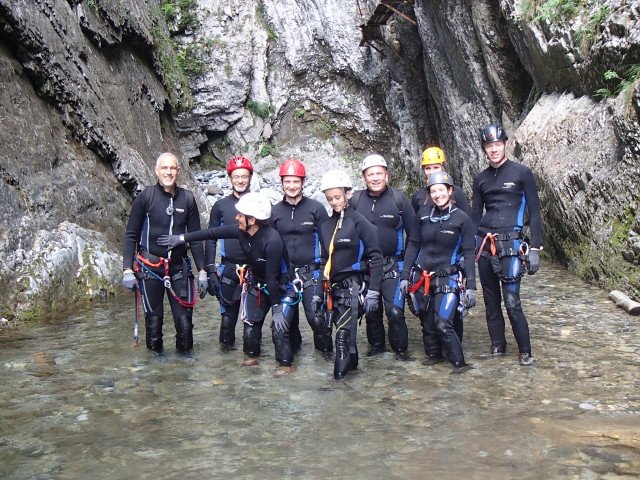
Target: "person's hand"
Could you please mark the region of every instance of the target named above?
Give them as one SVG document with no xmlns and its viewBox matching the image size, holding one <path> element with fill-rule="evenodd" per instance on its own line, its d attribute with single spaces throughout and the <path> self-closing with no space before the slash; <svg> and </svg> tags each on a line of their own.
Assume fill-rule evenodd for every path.
<svg viewBox="0 0 640 480">
<path fill-rule="evenodd" d="M 198 290 L 200 298 L 202 299 L 206 296 L 208 288 L 208 283 L 207 272 L 205 271 L 201 271 L 199 272 L 198 281 Z"/>
<path fill-rule="evenodd" d="M 208 290 L 209 294 L 215 297 L 218 297 L 220 293 L 220 281 L 218 275 L 214 272 L 208 272 Z"/>
<path fill-rule="evenodd" d="M 157 240 L 157 244 L 161 246 L 167 246 L 169 250 L 173 249 L 176 247 L 185 243 L 184 235 L 161 235 Z"/>
<path fill-rule="evenodd" d="M 276 332 L 280 333 L 284 333 L 287 329 L 287 325 L 286 320 L 283 313 L 283 308 L 282 304 L 272 306 L 272 327 Z"/>
<path fill-rule="evenodd" d="M 136 278 L 134 273 L 132 271 L 130 272 L 124 272 L 123 274 L 122 285 L 126 288 L 132 291 L 136 291 L 139 287 L 137 278 Z"/>
<path fill-rule="evenodd" d="M 409 281 L 407 280 L 401 280 L 400 283 L 400 291 L 404 296 L 408 295 L 409 291 Z"/>
<path fill-rule="evenodd" d="M 474 307 L 476 305 L 477 301 L 477 297 L 476 290 L 474 289 L 467 289 L 463 292 L 462 297 L 462 302 L 465 308 L 469 309 Z"/>
<path fill-rule="evenodd" d="M 315 295 L 312 298 L 312 308 L 315 315 L 319 315 L 321 313 L 322 309 L 323 299 L 321 296 Z"/>
<path fill-rule="evenodd" d="M 365 313 L 369 313 L 378 309 L 379 307 L 379 299 L 380 293 L 376 291 L 369 290 L 366 295 L 364 301 L 364 307 Z"/>
<path fill-rule="evenodd" d="M 540 265 L 539 250 L 535 249 L 530 249 L 528 256 L 528 273 L 531 275 L 535 274 L 538 270 Z"/>
</svg>

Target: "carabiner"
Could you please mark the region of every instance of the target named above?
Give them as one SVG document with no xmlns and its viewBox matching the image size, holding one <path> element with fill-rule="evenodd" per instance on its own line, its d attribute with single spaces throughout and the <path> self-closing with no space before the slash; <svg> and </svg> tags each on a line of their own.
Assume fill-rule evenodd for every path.
<svg viewBox="0 0 640 480">
<path fill-rule="evenodd" d="M 298 293 L 303 290 L 304 285 L 303 281 L 299 278 L 294 278 L 292 281 L 292 285 L 294 289 L 295 292 Z"/>
<path fill-rule="evenodd" d="M 247 266 L 246 264 L 241 264 L 243 265 L 236 264 L 236 273 L 239 279 L 239 283 L 241 284 L 245 282 L 244 277 L 244 273 Z"/>
</svg>

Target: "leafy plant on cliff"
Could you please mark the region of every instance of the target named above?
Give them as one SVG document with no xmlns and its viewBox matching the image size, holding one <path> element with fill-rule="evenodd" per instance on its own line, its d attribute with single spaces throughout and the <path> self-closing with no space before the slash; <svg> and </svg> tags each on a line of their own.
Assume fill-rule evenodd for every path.
<svg viewBox="0 0 640 480">
<path fill-rule="evenodd" d="M 274 107 L 268 104 L 251 100 L 247 102 L 247 108 L 251 113 L 260 118 L 265 119 L 273 112 L 276 111 Z"/>
<path fill-rule="evenodd" d="M 596 90 L 592 95 L 596 97 L 613 97 L 623 93 L 628 96 L 630 94 L 634 84 L 640 79 L 640 64 L 635 64 L 628 67 L 624 72 L 623 76 L 621 76 L 615 71 L 609 70 L 604 73 L 604 77 L 606 81 L 615 85 L 612 89 L 608 88 L 603 88 Z"/>
<path fill-rule="evenodd" d="M 627 206 L 622 213 L 622 218 L 614 218 L 611 223 L 612 230 L 611 237 L 611 243 L 613 247 L 619 249 L 626 244 L 632 224 L 635 219 L 635 211 L 629 206 Z"/>
</svg>

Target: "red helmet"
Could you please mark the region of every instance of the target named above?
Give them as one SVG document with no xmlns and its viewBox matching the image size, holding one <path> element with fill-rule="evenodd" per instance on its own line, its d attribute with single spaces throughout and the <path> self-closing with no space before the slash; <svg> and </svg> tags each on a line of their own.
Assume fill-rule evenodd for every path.
<svg viewBox="0 0 640 480">
<path fill-rule="evenodd" d="M 296 177 L 306 178 L 306 171 L 304 166 L 300 160 L 294 159 L 287 159 L 281 166 L 279 170 L 279 177 L 288 176 L 298 176 Z"/>
<path fill-rule="evenodd" d="M 253 168 L 252 164 L 250 160 L 244 157 L 239 156 L 231 159 L 227 166 L 227 174 L 230 175 L 234 170 L 239 169 L 247 169 L 251 173 L 253 173 Z"/>
</svg>

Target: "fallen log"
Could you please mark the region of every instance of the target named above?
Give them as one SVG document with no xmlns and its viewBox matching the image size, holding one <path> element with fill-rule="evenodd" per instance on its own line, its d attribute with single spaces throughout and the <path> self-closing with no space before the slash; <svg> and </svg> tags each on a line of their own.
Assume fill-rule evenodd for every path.
<svg viewBox="0 0 640 480">
<path fill-rule="evenodd" d="M 628 313 L 632 315 L 640 315 L 640 303 L 633 300 L 629 296 L 622 292 L 617 290 L 614 290 L 609 293 L 609 299 L 615 302 L 616 305 L 624 310 Z"/>
</svg>

